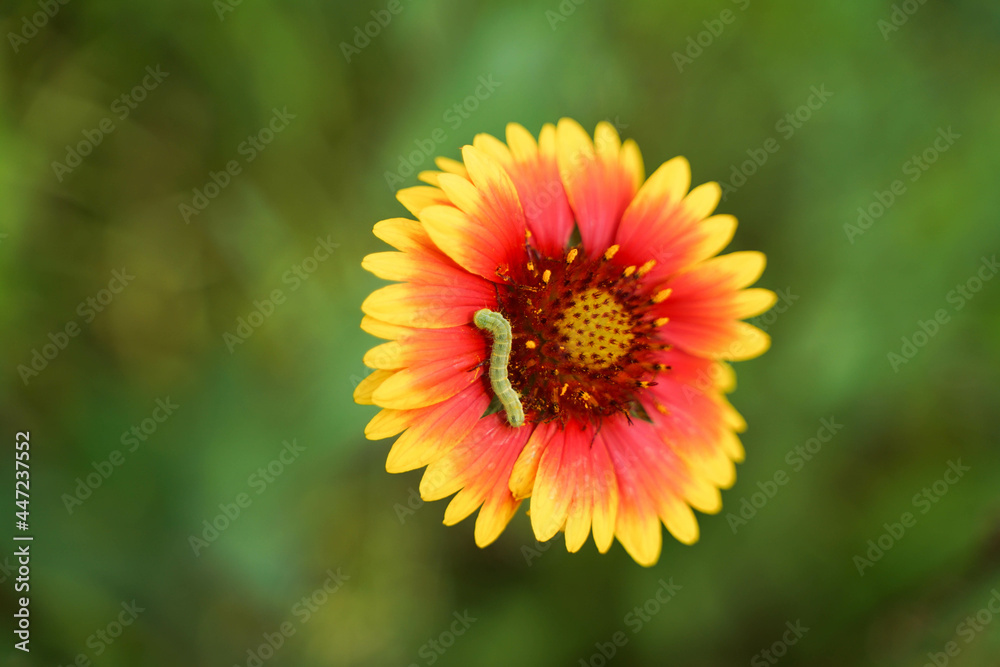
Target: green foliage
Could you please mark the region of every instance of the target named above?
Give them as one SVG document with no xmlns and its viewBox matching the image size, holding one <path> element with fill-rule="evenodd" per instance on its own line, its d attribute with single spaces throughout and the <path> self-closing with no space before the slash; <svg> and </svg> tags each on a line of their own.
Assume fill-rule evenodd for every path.
<svg viewBox="0 0 1000 667">
<path fill-rule="evenodd" d="M 3 643 L 5 665 L 70 664 L 81 653 L 98 665 L 249 665 L 260 646 L 280 644 L 267 665 L 577 665 L 614 649 L 610 664 L 757 665 L 797 620 L 810 629 L 780 658 L 783 665 L 920 665 L 956 641 L 955 665 L 989 665 L 998 653 L 1000 618 L 975 633 L 967 625 L 1000 585 L 997 428 L 1000 286 L 988 266 L 1000 247 L 995 149 L 1000 143 L 1000 13 L 986 2 L 755 2 L 387 2 L 37 0 L 7 3 L 0 62 L 0 320 L 4 374 L 0 390 L 5 435 L 32 430 L 32 651 L 30 659 Z M 376 220 L 406 215 L 392 194 L 439 154 L 455 158 L 478 131 L 502 136 L 506 122 L 519 121 L 533 131 L 565 114 L 589 127 L 608 119 L 642 148 L 647 172 L 679 153 L 691 160 L 694 182 L 724 182 L 728 196 L 718 209 L 741 220 L 732 249 L 761 249 L 770 261 L 760 285 L 784 293 L 777 310 L 757 321 L 774 339 L 768 355 L 736 366 L 740 384 L 731 400 L 747 419 L 746 458 L 718 516 L 700 516 L 701 541 L 689 548 L 666 538 L 659 565 L 641 569 L 617 546 L 601 557 L 591 543 L 569 556 L 560 540 L 536 545 L 523 509 L 498 542 L 483 551 L 474 546 L 472 521 L 443 528 L 444 502 L 423 503 L 416 493 L 420 475 L 384 473 L 388 442 L 367 442 L 362 428 L 375 411 L 350 400 L 373 339 L 358 329 L 361 300 L 381 283 L 359 268 L 364 254 L 386 249 L 370 232 Z M 108 645 L 99 638 L 132 601 L 144 610 Z M 971 469 L 955 482 L 935 485 L 958 460 Z M 671 581 L 681 587 L 665 602 L 649 603 Z M 15 607 L 8 580 L 0 596 Z"/>
</svg>

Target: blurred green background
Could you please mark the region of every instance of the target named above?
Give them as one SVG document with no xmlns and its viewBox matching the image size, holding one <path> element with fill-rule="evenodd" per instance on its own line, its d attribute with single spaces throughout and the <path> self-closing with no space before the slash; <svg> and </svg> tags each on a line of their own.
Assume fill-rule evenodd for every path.
<svg viewBox="0 0 1000 667">
<path fill-rule="evenodd" d="M 32 653 L 23 655 L 5 630 L 0 660 L 9 665 L 480 665 L 848 665 L 1000 665 L 1000 621 L 987 606 L 1000 584 L 1000 457 L 997 450 L 1000 284 L 988 262 L 1000 249 L 997 149 L 1000 145 L 1000 7 L 990 2 L 625 2 L 386 2 L 37 0 L 4 2 L 0 54 L 0 301 L 5 480 L 13 480 L 13 433 L 31 429 Z M 537 130 L 563 116 L 614 123 L 641 146 L 648 171 L 679 153 L 691 160 L 694 184 L 716 179 L 736 187 L 719 207 L 742 223 L 731 249 L 761 249 L 770 263 L 760 284 L 785 293 L 785 309 L 757 320 L 775 339 L 768 355 L 736 366 L 740 385 L 731 398 L 748 420 L 745 461 L 719 515 L 701 517 L 702 541 L 689 548 L 666 537 L 660 564 L 643 570 L 617 544 L 608 555 L 534 543 L 523 509 L 494 546 L 475 548 L 470 519 L 451 529 L 440 525 L 445 504 L 414 501 L 420 472 L 389 476 L 383 468 L 389 442 L 366 442 L 362 428 L 375 411 L 351 400 L 371 338 L 358 329 L 361 300 L 381 283 L 359 268 L 363 255 L 386 248 L 369 231 L 379 219 L 405 215 L 387 182 L 417 183 L 406 164 L 423 145 L 451 158 L 480 131 L 500 135 L 509 120 Z M 14 612 L 7 529 L 0 596 L 7 627 Z M 807 462 L 795 449 L 812 446 L 825 418 L 843 426 Z M 888 549 L 859 575 L 858 558 L 880 540 Z M 898 539 L 883 534 L 907 511 L 915 518 Z M 670 581 L 682 587 L 666 605 L 649 602 Z M 970 469 L 953 483 L 938 482 L 957 461 Z"/>
</svg>

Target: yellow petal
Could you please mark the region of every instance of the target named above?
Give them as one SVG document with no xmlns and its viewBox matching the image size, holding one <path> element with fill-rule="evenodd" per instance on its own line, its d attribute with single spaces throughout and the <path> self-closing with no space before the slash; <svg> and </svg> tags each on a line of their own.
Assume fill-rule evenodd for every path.
<svg viewBox="0 0 1000 667">
<path fill-rule="evenodd" d="M 641 153 L 635 141 L 631 139 L 628 139 L 623 143 L 620 155 L 620 160 L 625 170 L 629 175 L 632 180 L 634 189 L 638 189 L 644 180 L 644 165 Z"/>
<path fill-rule="evenodd" d="M 477 149 L 489 155 L 502 164 L 509 164 L 512 160 L 512 156 L 508 146 L 492 135 L 485 133 L 479 133 L 474 137 L 473 146 Z"/>
<path fill-rule="evenodd" d="M 760 288 L 750 288 L 742 290 L 735 295 L 734 299 L 736 311 L 733 316 L 740 319 L 756 316 L 767 311 L 775 304 L 777 297 L 775 293 L 769 290 Z"/>
<path fill-rule="evenodd" d="M 736 472 L 734 463 L 721 446 L 702 452 L 701 456 L 692 456 L 688 461 L 694 470 L 696 474 L 705 478 L 718 488 L 726 489 L 732 486 L 736 478 Z"/>
<path fill-rule="evenodd" d="M 424 244 L 428 241 L 427 234 L 419 222 L 405 218 L 393 218 L 377 222 L 372 230 L 375 236 L 396 249 L 406 251 L 425 247 Z"/>
<path fill-rule="evenodd" d="M 395 373 L 394 371 L 384 370 L 375 370 L 363 379 L 355 388 L 353 396 L 356 403 L 363 405 L 374 405 L 373 394 L 379 387 Z"/>
<path fill-rule="evenodd" d="M 744 461 L 745 457 L 745 450 L 738 436 L 734 433 L 727 430 L 724 434 L 721 441 L 723 449 L 728 457 L 736 463 L 740 463 Z"/>
<path fill-rule="evenodd" d="M 388 438 L 397 435 L 409 427 L 413 420 L 414 411 L 402 410 L 382 409 L 369 423 L 365 429 L 365 437 L 371 440 L 378 440 Z"/>
<path fill-rule="evenodd" d="M 684 491 L 684 499 L 695 509 L 707 514 L 715 514 L 721 509 L 722 505 L 721 495 L 718 488 L 696 475 L 693 474 Z"/>
<path fill-rule="evenodd" d="M 447 196 L 442 190 L 437 187 L 427 186 L 414 186 L 399 190 L 396 194 L 397 200 L 405 206 L 413 215 L 418 216 L 423 209 L 429 206 L 442 205 L 450 204 Z"/>
<path fill-rule="evenodd" d="M 565 540 L 568 553 L 575 553 L 583 546 L 591 530 L 592 512 L 592 496 L 590 487 L 587 481 L 579 484 L 575 490 L 573 503 L 567 517 L 565 529 Z"/>
<path fill-rule="evenodd" d="M 391 340 L 395 340 L 414 331 L 412 328 L 387 323 L 367 315 L 363 316 L 360 326 L 362 330 L 376 337 Z"/>
<path fill-rule="evenodd" d="M 662 548 L 662 532 L 659 517 L 647 509 L 639 510 L 624 511 L 620 504 L 617 520 L 616 535 L 627 552 L 639 564 L 646 567 L 654 565 L 658 561 Z"/>
<path fill-rule="evenodd" d="M 506 138 L 513 158 L 518 162 L 527 162 L 536 158 L 538 151 L 538 146 L 533 136 L 522 125 L 515 123 L 509 123 L 506 128 Z"/>
<path fill-rule="evenodd" d="M 744 322 L 735 322 L 736 326 L 739 331 L 739 338 L 727 348 L 722 358 L 731 361 L 741 361 L 751 359 L 761 355 L 770 348 L 770 337 L 766 333 L 755 327 Z"/>
<path fill-rule="evenodd" d="M 641 187 L 635 198 L 636 202 L 652 199 L 664 206 L 669 206 L 682 201 L 690 186 L 691 179 L 690 166 L 686 158 L 682 156 L 678 156 L 662 164 Z"/>
<path fill-rule="evenodd" d="M 438 186 L 438 177 L 442 172 L 434 170 L 426 170 L 418 173 L 418 179 L 432 186 Z"/>
<path fill-rule="evenodd" d="M 484 548 L 496 540 L 506 527 L 520 505 L 520 501 L 505 494 L 501 495 L 495 494 L 487 499 L 480 510 L 476 521 L 474 535 L 477 546 Z"/>
<path fill-rule="evenodd" d="M 475 363 L 473 359 L 460 358 L 452 362 L 427 364 L 417 367 L 411 367 L 395 372 L 371 393 L 371 398 L 378 406 L 397 409 L 414 409 L 439 403 L 453 396 L 470 384 L 477 381 L 481 373 L 481 368 L 471 372 L 468 367 Z M 467 366 L 464 370 L 459 366 Z"/>
<path fill-rule="evenodd" d="M 555 536 L 565 525 L 571 498 L 564 480 L 566 473 L 562 468 L 571 464 L 565 457 L 565 436 L 560 432 L 554 434 L 548 446 L 542 454 L 531 499 L 531 524 L 537 540 L 544 542 Z"/>
<path fill-rule="evenodd" d="M 696 187 L 684 198 L 683 203 L 684 207 L 694 219 L 700 220 L 708 217 L 716 209 L 721 197 L 721 189 L 718 183 L 714 182 L 709 182 Z"/>
<path fill-rule="evenodd" d="M 697 227 L 704 237 L 699 243 L 697 249 L 693 254 L 692 261 L 700 261 L 715 256 L 725 248 L 733 238 L 738 223 L 734 216 L 726 214 L 722 214 L 705 218 Z"/>
<path fill-rule="evenodd" d="M 462 162 L 446 157 L 435 157 L 435 163 L 442 171 L 458 175 L 467 178 L 468 174 L 466 167 Z"/>
<path fill-rule="evenodd" d="M 671 504 L 663 519 L 665 525 L 670 533 L 681 543 L 689 545 L 695 543 L 699 538 L 699 528 L 695 515 L 689 506 L 681 501 Z"/>
<path fill-rule="evenodd" d="M 619 500 L 617 482 L 612 462 L 602 441 L 594 443 L 591 453 L 595 484 L 592 507 L 593 507 L 592 526 L 595 544 L 601 553 L 606 553 L 610 548 L 613 542 L 615 530 Z"/>
<path fill-rule="evenodd" d="M 552 425 L 539 425 L 533 432 L 524 448 L 521 452 L 514 465 L 509 481 L 509 488 L 515 498 L 522 499 L 530 497 L 534 484 L 541 455 L 550 440 L 553 430 Z"/>
<path fill-rule="evenodd" d="M 609 161 L 618 161 L 621 145 L 621 141 L 617 131 L 611 124 L 605 121 L 601 121 L 596 127 L 594 135 L 594 145 L 596 155 L 600 158 Z"/>
<path fill-rule="evenodd" d="M 443 522 L 446 525 L 454 525 L 461 521 L 473 513 L 482 503 L 485 496 L 485 491 L 477 485 L 470 485 L 458 492 L 449 503 L 445 511 Z"/>
<path fill-rule="evenodd" d="M 394 340 L 371 348 L 363 357 L 363 363 L 370 368 L 381 369 L 400 369 L 407 365 L 402 356 L 403 348 L 398 341 Z"/>
</svg>

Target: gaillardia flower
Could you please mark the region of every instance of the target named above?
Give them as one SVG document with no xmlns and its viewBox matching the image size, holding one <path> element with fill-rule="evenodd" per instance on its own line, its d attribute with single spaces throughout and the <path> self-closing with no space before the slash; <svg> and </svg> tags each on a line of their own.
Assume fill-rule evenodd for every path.
<svg viewBox="0 0 1000 667">
<path fill-rule="evenodd" d="M 375 235 L 398 250 L 367 255 L 361 265 L 378 277 L 399 283 L 377 289 L 363 303 L 362 329 L 388 341 L 368 351 L 363 361 L 375 370 L 356 387 L 355 401 L 383 408 L 365 428 L 370 440 L 400 435 L 388 453 L 387 471 L 402 472 L 426 466 L 419 490 L 425 501 L 453 496 L 443 518 L 451 526 L 479 509 L 474 536 L 480 547 L 495 541 L 526 497 L 535 538 L 544 542 L 563 530 L 568 551 L 579 550 L 591 532 L 601 553 L 617 538 L 638 563 L 652 566 L 660 556 L 663 524 L 681 543 L 694 543 L 700 534 L 693 509 L 712 514 L 721 510 L 720 488 L 731 486 L 744 451 L 736 435 L 747 425 L 723 395 L 736 386 L 728 361 L 752 358 L 769 348 L 768 336 L 742 320 L 766 311 L 775 302 L 773 292 L 749 287 L 763 272 L 765 257 L 756 251 L 715 256 L 734 236 L 736 218 L 711 214 L 720 200 L 720 186 L 711 182 L 690 190 L 689 163 L 681 156 L 668 161 L 645 180 L 641 155 L 633 140 L 622 142 L 612 125 L 600 122 L 592 139 L 576 121 L 566 119 L 544 126 L 537 141 L 522 125 L 508 124 L 505 143 L 484 133 L 462 149 L 462 162 L 439 157 L 436 170 L 419 174 L 425 185 L 400 190 L 396 197 L 416 218 L 385 219 L 374 226 Z"/>
</svg>

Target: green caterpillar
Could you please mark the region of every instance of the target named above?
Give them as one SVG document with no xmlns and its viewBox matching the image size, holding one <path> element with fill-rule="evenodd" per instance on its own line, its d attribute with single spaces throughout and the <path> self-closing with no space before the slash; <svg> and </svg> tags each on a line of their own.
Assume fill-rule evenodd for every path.
<svg viewBox="0 0 1000 667">
<path fill-rule="evenodd" d="M 499 313 L 486 309 L 481 309 L 475 313 L 473 321 L 478 328 L 488 330 L 492 335 L 494 340 L 491 354 L 489 375 L 492 388 L 506 412 L 508 423 L 514 427 L 523 426 L 525 422 L 523 408 L 519 396 L 512 386 L 507 376 L 507 370 L 512 342 L 512 333 L 510 323 Z"/>
</svg>

